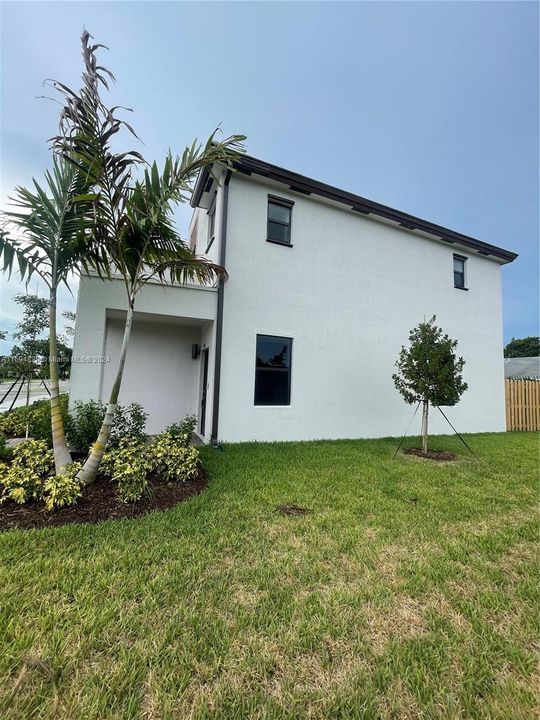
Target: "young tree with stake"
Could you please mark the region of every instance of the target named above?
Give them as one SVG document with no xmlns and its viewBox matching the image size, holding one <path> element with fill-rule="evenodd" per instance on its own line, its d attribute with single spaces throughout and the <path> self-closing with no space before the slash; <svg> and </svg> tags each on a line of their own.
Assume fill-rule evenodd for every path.
<svg viewBox="0 0 540 720">
<path fill-rule="evenodd" d="M 22 341 L 20 352 L 24 357 L 21 368 L 26 376 L 27 389 L 26 394 L 26 409 L 30 405 L 31 382 L 35 372 L 37 349 L 37 340 L 47 327 L 48 323 L 49 307 L 48 300 L 32 294 L 27 295 L 19 294 L 14 297 L 15 302 L 23 307 L 23 318 L 18 324 L 13 337 Z M 27 421 L 26 430 L 26 440 L 29 435 L 29 425 Z"/>
<path fill-rule="evenodd" d="M 426 454 L 428 447 L 428 424 L 429 406 L 454 406 L 468 386 L 463 380 L 462 372 L 465 362 L 462 357 L 456 357 L 457 340 L 453 340 L 435 324 L 436 319 L 434 315 L 429 321 L 422 322 L 409 333 L 409 348 L 403 346 L 396 363 L 397 371 L 392 377 L 396 388 L 408 404 L 422 403 L 422 452 Z"/>
</svg>

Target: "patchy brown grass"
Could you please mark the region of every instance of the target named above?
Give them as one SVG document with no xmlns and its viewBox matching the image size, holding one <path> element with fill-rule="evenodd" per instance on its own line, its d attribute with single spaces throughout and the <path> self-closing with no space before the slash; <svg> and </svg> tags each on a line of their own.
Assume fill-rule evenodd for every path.
<svg viewBox="0 0 540 720">
<path fill-rule="evenodd" d="M 133 520 L 0 534 L 0 632 L 4 654 L 0 655 L 0 717 L 4 720 L 74 720 L 244 720 L 428 719 L 529 720 L 537 709 L 538 606 L 537 443 L 533 436 L 508 434 L 467 438 L 487 462 L 461 457 L 446 466 L 403 456 L 393 459 L 395 444 L 392 440 L 232 446 L 220 454 L 207 447 L 201 450 L 213 479 L 204 493 L 168 511 Z M 51 670 L 53 680 L 34 667 L 22 672 L 24 658 L 35 658 Z M 312 510 L 309 514 L 280 515 L 275 507 L 292 504 Z M 436 446 L 460 455 L 459 444 L 450 438 L 439 438 Z"/>
</svg>

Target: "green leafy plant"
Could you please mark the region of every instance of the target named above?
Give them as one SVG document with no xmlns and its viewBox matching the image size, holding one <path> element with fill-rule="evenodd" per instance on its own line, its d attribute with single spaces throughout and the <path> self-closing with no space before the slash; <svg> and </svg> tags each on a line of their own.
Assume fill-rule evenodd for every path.
<svg viewBox="0 0 540 720">
<path fill-rule="evenodd" d="M 94 400 L 85 402 L 79 401 L 75 403 L 75 408 L 66 421 L 66 434 L 73 449 L 79 452 L 87 452 L 97 440 L 106 410 L 105 404 Z M 113 416 L 113 428 L 110 434 L 108 447 L 118 447 L 124 438 L 132 438 L 140 442 L 145 442 L 147 438 L 145 431 L 147 414 L 139 403 L 133 403 L 126 407 L 118 405 Z"/>
<path fill-rule="evenodd" d="M 196 474 L 199 462 L 199 454 L 197 448 L 185 445 L 168 432 L 165 432 L 157 436 L 155 443 L 150 446 L 154 472 L 162 474 L 168 481 L 185 481 L 195 476 Z"/>
<path fill-rule="evenodd" d="M 100 468 L 101 472 L 117 484 L 117 495 L 122 502 L 134 502 L 150 492 L 148 476 L 153 466 L 151 447 L 133 437 L 128 436 L 121 439 L 119 446 L 111 448 L 105 452 Z"/>
<path fill-rule="evenodd" d="M 36 500 L 41 498 L 42 484 L 42 478 L 30 469 L 13 463 L 7 470 L 1 480 L 2 488 L 2 494 L 0 498 L 0 503 L 10 499 L 19 504 L 23 504 L 34 499 Z"/>
<path fill-rule="evenodd" d="M 0 431 L 9 437 L 19 437 L 24 436 L 26 428 L 27 419 L 30 411 L 27 407 L 19 407 L 3 413 L 0 416 Z"/>
<path fill-rule="evenodd" d="M 49 474 L 53 466 L 54 458 L 52 451 L 48 449 L 47 445 L 44 441 L 28 440 L 16 446 L 14 450 L 12 464 L 4 467 L 4 474 L 0 479 L 0 484 L 2 488 L 2 493 L 0 497 L 0 502 L 11 499 L 20 504 L 33 500 L 41 500 L 43 489 L 43 478 Z"/>
<path fill-rule="evenodd" d="M 0 431 L 9 437 L 20 437 L 25 435 L 27 425 L 28 423 L 29 434 L 32 439 L 45 441 L 52 448 L 51 409 L 50 402 L 45 399 L 36 401 L 30 407 L 18 407 L 11 410 L 0 415 Z M 68 394 L 61 394 L 58 399 L 58 406 L 63 418 L 68 418 Z"/>
<path fill-rule="evenodd" d="M 80 469 L 81 463 L 72 463 L 64 468 L 62 473 L 48 477 L 44 482 L 42 493 L 47 510 L 51 511 L 59 508 L 76 504 L 77 500 L 81 497 L 81 484 L 76 480 L 76 476 Z"/>
<path fill-rule="evenodd" d="M 197 417 L 194 415 L 188 415 L 178 423 L 174 423 L 170 425 L 165 429 L 165 433 L 167 433 L 177 440 L 181 444 L 187 447 L 191 440 L 192 435 L 195 430 L 197 422 Z"/>
<path fill-rule="evenodd" d="M 7 439 L 3 432 L 0 432 L 0 461 L 7 460 L 11 458 L 13 452 L 11 448 L 7 446 Z"/>
<path fill-rule="evenodd" d="M 82 452 L 88 451 L 93 442 L 95 442 L 105 414 L 105 405 L 99 401 L 91 400 L 86 402 L 80 401 L 75 402 L 74 408 L 67 418 L 65 425 L 67 438 L 70 444 L 75 451 Z"/>
<path fill-rule="evenodd" d="M 13 464 L 19 464 L 32 470 L 41 476 L 47 475 L 50 471 L 53 465 L 54 459 L 53 454 L 44 441 L 32 439 L 27 441 L 22 442 L 14 448 L 13 457 Z"/>
<path fill-rule="evenodd" d="M 119 405 L 116 408 L 113 418 L 113 424 L 109 438 L 109 445 L 113 447 L 118 447 L 122 439 L 129 438 L 135 441 L 142 443 L 146 442 L 147 438 L 145 431 L 148 414 L 144 410 L 143 406 L 138 403 L 133 403 L 126 407 Z"/>
<path fill-rule="evenodd" d="M 392 376 L 396 388 L 408 404 L 423 403 L 422 428 L 422 451 L 427 453 L 428 431 L 428 415 L 429 405 L 440 406 L 451 406 L 456 404 L 468 386 L 463 379 L 462 372 L 465 362 L 462 357 L 456 357 L 454 351 L 458 342 L 452 339 L 435 324 L 436 318 L 434 315 L 428 322 L 421 323 L 409 333 L 409 348 L 402 347 L 396 365 L 398 370 Z"/>
</svg>

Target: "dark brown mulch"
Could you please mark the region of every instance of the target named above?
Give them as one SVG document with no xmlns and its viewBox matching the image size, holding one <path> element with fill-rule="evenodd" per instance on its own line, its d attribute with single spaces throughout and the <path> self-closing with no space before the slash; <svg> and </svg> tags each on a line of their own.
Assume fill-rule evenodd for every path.
<svg viewBox="0 0 540 720">
<path fill-rule="evenodd" d="M 47 511 L 43 503 L 38 502 L 21 505 L 8 501 L 0 506 L 0 531 L 17 528 L 21 529 L 42 528 L 74 523 L 89 524 L 97 523 L 104 520 L 130 518 L 169 508 L 202 492 L 208 484 L 208 477 L 204 469 L 200 468 L 196 477 L 190 481 L 170 483 L 156 477 L 150 479 L 152 486 L 152 495 L 133 503 L 121 503 L 116 496 L 116 486 L 112 483 L 102 480 L 97 481 L 83 490 L 83 495 L 76 505 L 51 512 Z"/>
<path fill-rule="evenodd" d="M 421 458 L 439 461 L 452 461 L 456 460 L 457 456 L 453 453 L 438 450 L 434 449 L 429 450 L 425 453 L 419 448 L 409 448 L 402 451 L 406 454 L 414 455 Z"/>
<path fill-rule="evenodd" d="M 294 504 L 284 504 L 276 507 L 276 511 L 281 514 L 288 515 L 304 515 L 313 512 L 309 509 L 300 507 Z"/>
</svg>

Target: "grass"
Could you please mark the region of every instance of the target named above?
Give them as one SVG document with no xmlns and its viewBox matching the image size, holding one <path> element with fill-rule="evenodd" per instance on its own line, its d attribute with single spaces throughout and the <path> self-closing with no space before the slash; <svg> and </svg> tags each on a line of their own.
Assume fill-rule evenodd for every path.
<svg viewBox="0 0 540 720">
<path fill-rule="evenodd" d="M 167 512 L 135 520 L 26 532 L 14 531 L 0 535 L 0 675 L 0 716 L 4 720 L 27 718 L 186 720 L 195 719 L 414 718 L 530 718 L 535 716 L 535 641 L 538 636 L 537 494 L 538 442 L 534 434 L 467 435 L 480 460 L 462 454 L 457 463 L 441 464 L 401 455 L 392 459 L 396 440 L 228 445 L 223 453 L 204 447 L 202 456 L 214 480 L 204 494 Z M 433 447 L 463 453 L 456 437 L 433 438 Z M 277 505 L 292 505 L 312 511 L 305 514 L 280 514 Z"/>
</svg>

